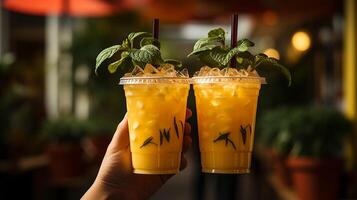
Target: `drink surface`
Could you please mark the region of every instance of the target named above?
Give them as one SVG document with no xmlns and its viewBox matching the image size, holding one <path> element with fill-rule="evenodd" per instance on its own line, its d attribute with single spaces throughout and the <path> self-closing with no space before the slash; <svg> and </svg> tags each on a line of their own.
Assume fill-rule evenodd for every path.
<svg viewBox="0 0 357 200">
<path fill-rule="evenodd" d="M 162 83 L 158 84 L 146 84 L 124 85 L 127 106 L 130 143 L 130 147 L 132 154 L 132 162 L 135 173 L 159 174 L 172 173 L 177 173 L 179 169 L 181 156 L 182 142 L 184 130 L 187 97 L 189 89 L 189 84 L 179 84 Z"/>
<path fill-rule="evenodd" d="M 241 80 L 239 81 L 227 81 L 212 83 L 194 83 L 194 89 L 196 100 L 196 106 L 198 118 L 199 140 L 201 156 L 202 171 L 212 173 L 245 173 L 249 172 L 251 160 L 251 153 L 253 148 L 256 110 L 260 86 L 260 82 L 255 82 Z"/>
</svg>

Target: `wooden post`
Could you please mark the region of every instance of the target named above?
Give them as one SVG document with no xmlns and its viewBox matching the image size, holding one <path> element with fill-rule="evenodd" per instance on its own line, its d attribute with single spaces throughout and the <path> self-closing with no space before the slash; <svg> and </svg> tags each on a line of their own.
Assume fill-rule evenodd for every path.
<svg viewBox="0 0 357 200">
<path fill-rule="evenodd" d="M 54 15 L 46 16 L 46 33 L 45 64 L 45 84 L 44 82 L 45 90 L 45 106 L 48 119 L 53 119 L 57 118 L 59 114 L 58 109 L 58 72 L 59 50 L 59 17 Z"/>
<path fill-rule="evenodd" d="M 346 116 L 354 122 L 355 126 L 354 133 L 352 137 L 349 141 L 352 143 L 348 153 L 350 158 L 348 167 L 356 169 L 357 167 L 357 130 L 356 132 L 357 124 L 357 107 L 356 105 L 357 101 L 356 97 L 357 89 L 357 78 L 356 80 L 357 72 L 356 68 L 357 66 L 357 32 L 356 28 L 357 18 L 357 5 L 355 0 L 345 0 L 345 21 L 344 50 L 344 54 L 343 79 L 343 92 L 344 98 L 345 112 Z"/>
</svg>

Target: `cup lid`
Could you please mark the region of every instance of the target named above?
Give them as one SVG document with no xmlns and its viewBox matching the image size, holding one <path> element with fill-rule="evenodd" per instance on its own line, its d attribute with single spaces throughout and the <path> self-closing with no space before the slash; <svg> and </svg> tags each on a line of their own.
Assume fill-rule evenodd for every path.
<svg viewBox="0 0 357 200">
<path fill-rule="evenodd" d="M 267 83 L 264 77 L 246 76 L 199 76 L 191 78 L 191 83 L 196 84 L 212 83 L 227 82 L 235 82 L 248 83 L 267 84 Z"/>
<path fill-rule="evenodd" d="M 122 77 L 120 80 L 119 85 L 138 84 L 190 84 L 190 81 L 188 77 Z"/>
</svg>

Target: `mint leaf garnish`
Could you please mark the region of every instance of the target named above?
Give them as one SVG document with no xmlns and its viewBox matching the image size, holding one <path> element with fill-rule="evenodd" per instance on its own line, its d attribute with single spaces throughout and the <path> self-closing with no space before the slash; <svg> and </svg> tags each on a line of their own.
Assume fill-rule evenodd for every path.
<svg viewBox="0 0 357 200">
<path fill-rule="evenodd" d="M 289 82 L 289 87 L 291 84 L 291 75 L 289 70 L 282 65 L 275 59 L 262 54 L 253 55 L 249 52 L 249 48 L 253 47 L 254 43 L 247 39 L 242 39 L 237 42 L 237 46 L 234 48 L 225 45 L 225 33 L 223 29 L 217 28 L 209 31 L 207 38 L 203 38 L 198 40 L 195 44 L 192 51 L 188 56 L 196 55 L 202 63 L 208 66 L 213 67 L 217 67 L 222 68 L 229 67 L 231 59 L 236 59 L 238 68 L 246 69 L 255 69 L 262 64 L 271 66 L 277 69 L 287 78 Z"/>
<path fill-rule="evenodd" d="M 140 37 L 151 37 L 152 35 L 151 33 L 145 32 L 133 32 L 135 33 L 130 33 L 127 38 L 130 42 L 131 44 L 131 48 L 133 45 L 134 39 Z"/>
<path fill-rule="evenodd" d="M 217 29 L 213 29 L 208 32 L 208 37 L 219 37 L 223 38 L 224 41 L 225 37 L 225 33 L 224 29 L 220 28 L 215 28 Z"/>
<path fill-rule="evenodd" d="M 181 67 L 182 65 L 180 61 L 169 59 L 165 60 L 161 57 L 161 53 L 158 47 L 156 47 L 160 45 L 159 41 L 151 37 L 152 35 L 151 33 L 143 32 L 138 32 L 134 33 L 131 33 L 124 39 L 120 45 L 115 45 L 111 47 L 105 49 L 99 53 L 96 59 L 96 64 L 95 69 L 96 75 L 98 69 L 103 62 L 107 59 L 111 58 L 114 54 L 122 52 L 119 59 L 115 61 L 108 65 L 108 69 L 110 73 L 115 73 L 118 68 L 128 67 L 132 68 L 136 65 L 143 67 L 147 64 L 151 64 L 155 66 L 159 66 L 168 63 L 173 65 L 176 67 Z M 140 42 L 140 49 L 134 48 L 134 39 L 141 37 L 143 38 Z"/>
<path fill-rule="evenodd" d="M 112 46 L 101 51 L 98 55 L 96 59 L 96 64 L 95 71 L 97 74 L 97 70 L 99 66 L 100 66 L 103 61 L 113 56 L 117 51 L 121 49 L 121 45 L 116 45 Z"/>
<path fill-rule="evenodd" d="M 142 47 L 146 45 L 154 45 L 158 47 L 159 49 L 160 47 L 160 42 L 154 38 L 152 37 L 144 37 L 140 42 L 140 46 Z"/>
<path fill-rule="evenodd" d="M 182 66 L 182 63 L 180 61 L 172 59 L 166 59 L 165 58 L 164 63 L 169 64 L 170 64 L 179 68 L 183 67 Z"/>
<path fill-rule="evenodd" d="M 144 46 L 140 49 L 133 49 L 129 54 L 132 59 L 139 62 L 146 63 L 150 63 L 155 65 L 160 64 L 163 62 L 160 51 L 156 46 L 149 44 L 151 45 L 146 45 Z"/>
</svg>

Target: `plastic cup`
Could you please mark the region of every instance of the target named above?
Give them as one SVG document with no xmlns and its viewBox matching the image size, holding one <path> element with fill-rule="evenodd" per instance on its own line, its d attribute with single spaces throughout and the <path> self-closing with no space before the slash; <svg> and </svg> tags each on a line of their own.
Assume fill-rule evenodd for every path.
<svg viewBox="0 0 357 200">
<path fill-rule="evenodd" d="M 201 157 L 202 172 L 209 173 L 224 173 L 231 174 L 250 173 L 251 157 L 253 148 L 255 123 L 258 97 L 261 85 L 265 79 L 258 77 L 216 77 L 196 77 L 192 78 L 195 94 L 199 136 L 199 142 Z"/>
<path fill-rule="evenodd" d="M 171 174 L 178 173 L 181 159 L 182 143 L 183 139 L 187 100 L 188 92 L 190 87 L 188 78 L 170 77 L 126 77 L 120 79 L 120 84 L 124 85 L 126 99 L 131 153 L 132 164 L 134 173 L 141 174 Z"/>
</svg>

